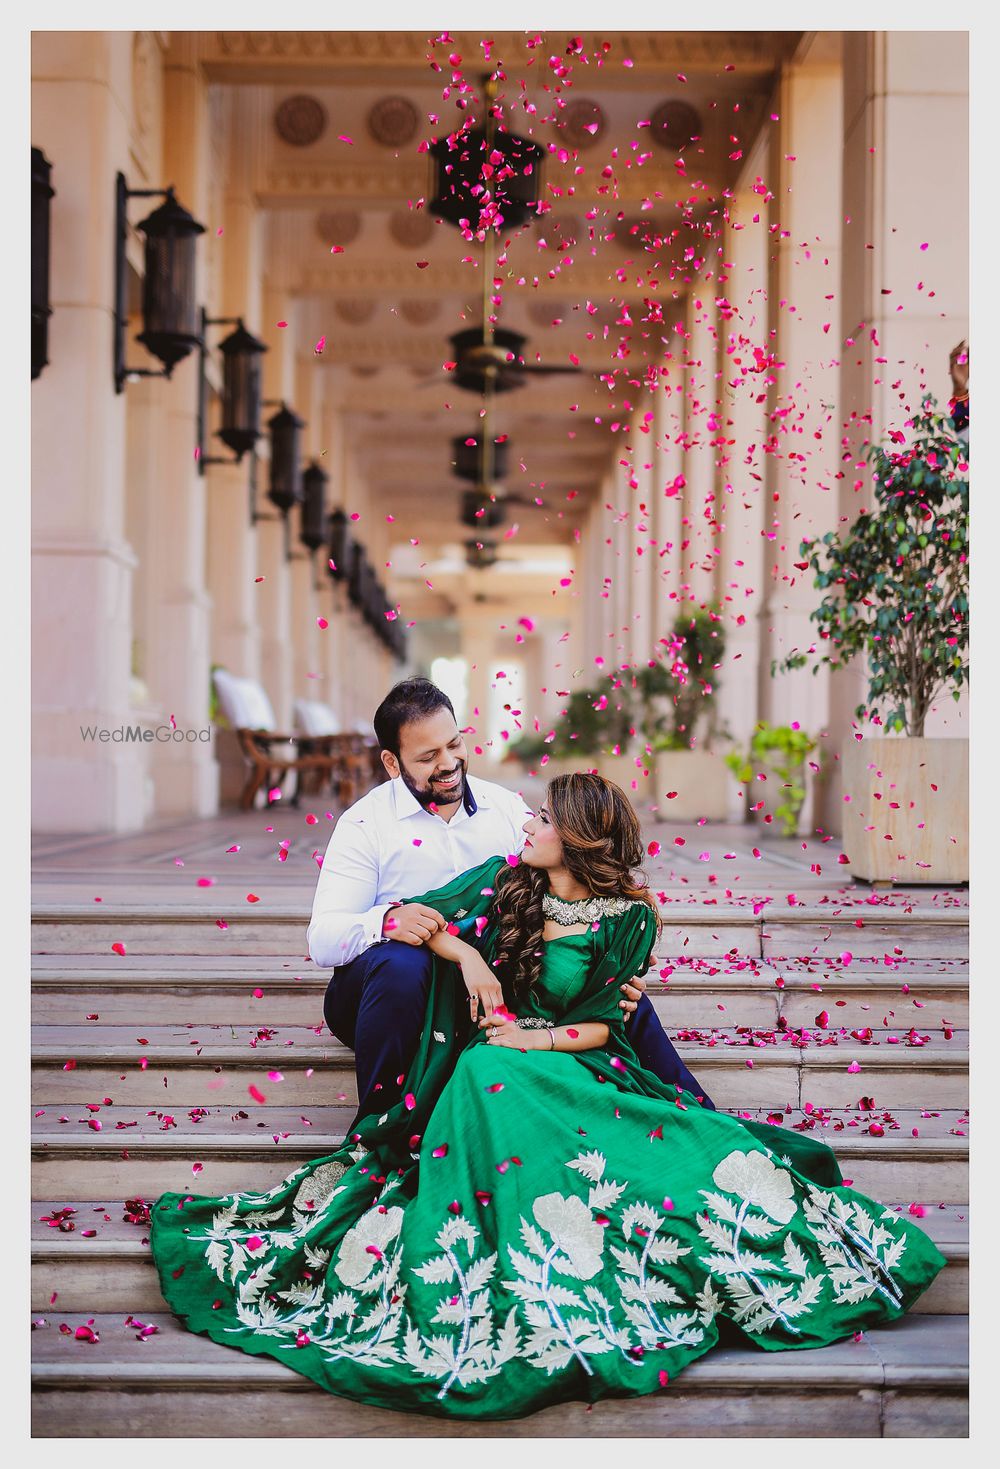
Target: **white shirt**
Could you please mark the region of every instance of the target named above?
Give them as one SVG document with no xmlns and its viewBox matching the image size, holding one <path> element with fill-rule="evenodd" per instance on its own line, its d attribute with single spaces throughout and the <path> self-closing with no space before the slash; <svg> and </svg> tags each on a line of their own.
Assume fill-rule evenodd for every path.
<svg viewBox="0 0 1000 1469">
<path fill-rule="evenodd" d="M 521 797 L 496 784 L 466 776 L 472 802 L 464 801 L 448 822 L 421 807 L 399 776 L 375 787 L 341 815 L 330 838 L 317 885 L 307 937 L 310 956 L 319 967 L 327 969 L 346 964 L 375 943 L 383 942 L 382 923 L 392 902 L 442 886 L 492 856 L 519 853 L 526 837 L 521 827 L 532 814 Z"/>
</svg>

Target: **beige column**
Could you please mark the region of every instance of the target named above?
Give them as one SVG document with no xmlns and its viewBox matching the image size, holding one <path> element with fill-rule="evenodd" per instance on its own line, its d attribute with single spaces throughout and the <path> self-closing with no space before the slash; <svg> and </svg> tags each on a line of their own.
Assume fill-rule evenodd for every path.
<svg viewBox="0 0 1000 1469">
<path fill-rule="evenodd" d="M 726 643 L 724 665 L 718 674 L 717 724 L 720 730 L 746 748 L 758 717 L 758 678 L 767 671 L 761 669 L 759 612 L 763 597 L 765 490 L 766 405 L 760 374 L 755 371 L 754 345 L 763 345 L 767 328 L 766 284 L 768 235 L 758 196 L 748 192 L 737 196 L 730 206 L 731 216 L 724 238 L 726 278 L 719 285 L 731 315 L 720 321 L 723 413 L 722 427 L 728 443 L 719 455 L 718 514 L 723 531 L 719 589 Z M 746 171 L 751 179 L 767 170 L 758 156 Z"/>
<path fill-rule="evenodd" d="M 682 446 L 684 400 L 679 388 L 664 383 L 657 390 L 653 402 L 653 436 L 654 440 L 652 529 L 651 540 L 655 557 L 652 599 L 654 626 L 654 645 L 662 650 L 662 640 L 672 634 L 684 594 L 680 588 L 686 581 L 680 542 L 687 536 L 682 524 L 684 453 Z"/>
<path fill-rule="evenodd" d="M 770 677 L 770 663 L 815 642 L 815 629 L 808 616 L 818 601 L 811 574 L 795 567 L 802 537 L 822 534 L 835 525 L 840 446 L 838 360 L 841 205 L 839 182 L 842 88 L 839 56 L 824 60 L 819 37 L 812 43 L 821 60 L 809 53 L 782 69 L 775 110 L 780 116 L 773 139 L 770 217 L 769 318 L 777 358 L 768 405 L 773 451 L 766 455 L 766 490 L 769 502 L 764 574 L 766 588 L 761 653 L 762 716 L 774 724 L 799 723 L 810 735 L 821 736 L 829 718 L 829 680 L 826 670 L 803 669 Z"/>
<path fill-rule="evenodd" d="M 910 410 L 919 406 L 926 387 L 944 412 L 951 392 L 948 362 L 950 349 L 969 334 L 968 178 L 968 34 L 960 30 L 844 32 L 842 348 L 841 412 L 851 453 L 839 482 L 838 523 L 847 527 L 870 502 L 870 468 L 861 451 L 868 440 L 886 443 L 889 429 L 903 429 Z M 866 698 L 865 670 L 857 665 L 831 676 L 830 761 L 832 773 L 825 810 L 828 829 L 840 831 L 841 796 L 839 750 L 861 725 L 852 712 Z M 926 723 L 927 736 L 967 736 L 967 704 L 944 697 Z M 927 180 L 946 180 L 945 206 L 927 208 Z"/>
<path fill-rule="evenodd" d="M 208 522 L 207 577 L 212 603 L 211 660 L 238 676 L 260 677 L 260 630 L 257 619 L 257 531 L 250 518 L 249 480 L 253 450 L 237 465 L 205 465 Z M 254 161 L 261 151 L 258 135 L 262 113 L 256 87 L 226 88 L 227 162 L 223 210 L 223 235 L 211 248 L 221 249 L 223 269 L 219 273 L 221 291 L 216 314 L 225 318 L 242 317 L 248 330 L 262 339 L 261 284 L 263 261 L 262 220 L 253 198 Z M 221 362 L 217 349 L 233 327 L 209 327 L 208 341 L 221 383 Z M 210 412 L 205 457 L 227 458 L 230 452 L 211 431 L 217 421 Z"/>
<path fill-rule="evenodd" d="M 609 474 L 601 484 L 596 509 L 600 563 L 601 633 L 597 646 L 590 652 L 588 682 L 593 682 L 594 674 L 614 666 L 616 661 L 615 650 L 617 621 L 616 614 L 618 565 L 615 553 L 615 506 L 616 496 L 614 475 Z M 604 661 L 600 665 L 594 661 L 598 656 Z"/>
<path fill-rule="evenodd" d="M 296 505 L 290 515 L 291 556 L 290 581 L 293 676 L 293 698 L 312 700 L 320 698 L 322 687 L 322 641 L 329 629 L 321 630 L 318 624 L 320 594 L 315 585 L 318 581 L 317 563 L 325 557 L 323 547 L 312 553 L 301 540 L 302 508 Z M 316 357 L 307 358 L 300 350 L 295 365 L 296 398 L 297 410 L 306 421 L 302 441 L 302 462 L 303 472 L 314 460 L 320 462 L 323 432 L 322 413 L 322 382 Z"/>
<path fill-rule="evenodd" d="M 293 686 L 293 661 L 290 563 L 286 559 L 287 530 L 283 516 L 267 495 L 268 467 L 264 462 L 258 472 L 257 506 L 259 517 L 257 524 L 258 575 L 264 579 L 255 584 L 257 613 L 260 636 L 262 681 L 274 709 L 277 725 L 283 730 L 291 729 Z M 264 397 L 271 404 L 263 410 L 264 426 L 279 411 L 280 400 L 296 413 L 294 367 L 296 315 L 294 299 L 274 280 L 268 279 L 264 289 L 263 338 L 270 348 L 264 359 Z M 274 240 L 270 240 L 269 268 L 273 268 Z"/>
<path fill-rule="evenodd" d="M 115 172 L 129 172 L 129 119 L 124 107 L 130 94 L 132 32 L 35 31 L 32 35 L 31 140 L 53 164 L 50 361 L 31 388 L 32 530 L 32 827 L 38 831 L 128 831 L 144 824 L 148 747 L 109 733 L 130 725 L 131 590 L 137 561 L 125 538 L 125 395 L 114 391 L 112 353 Z"/>
<path fill-rule="evenodd" d="M 690 289 L 687 302 L 686 328 L 687 332 L 684 383 L 684 451 L 681 556 L 683 575 L 679 589 L 698 606 L 710 605 L 716 594 L 718 539 L 715 520 L 715 483 L 713 438 L 716 434 L 718 407 L 716 312 L 714 289 L 710 283 L 696 283 Z"/>
<path fill-rule="evenodd" d="M 320 633 L 320 648 L 324 675 L 322 699 L 332 708 L 343 728 L 347 727 L 345 716 L 345 685 L 348 675 L 345 665 L 348 640 L 346 636 L 346 594 L 342 585 L 330 575 L 328 545 L 317 552 L 318 580 L 322 582 L 322 590 L 318 595 L 318 614 L 328 620 L 329 626 Z M 320 462 L 329 474 L 328 510 L 343 506 L 344 489 L 343 456 L 343 419 L 336 406 L 337 381 L 333 370 L 324 364 L 321 376 L 323 386 L 321 408 L 322 440 L 319 450 Z"/>
<path fill-rule="evenodd" d="M 631 468 L 627 483 L 631 498 L 629 561 L 628 581 L 630 602 L 630 635 L 629 658 L 633 668 L 641 668 L 649 662 L 655 641 L 653 596 L 656 550 L 651 544 L 655 503 L 653 497 L 654 486 L 652 436 L 653 412 L 644 398 L 633 414 L 629 437 Z"/>
<path fill-rule="evenodd" d="M 202 737 L 209 728 L 210 670 L 209 634 L 211 601 L 206 584 L 206 486 L 196 464 L 199 355 L 195 351 L 179 364 L 157 394 L 163 431 L 157 477 L 149 482 L 148 540 L 140 552 L 152 616 L 147 631 L 147 680 L 151 696 L 177 728 L 169 738 L 152 744 L 152 761 L 157 815 L 209 815 L 218 808 L 218 770 L 210 740 Z M 164 181 L 175 185 L 178 199 L 204 224 L 209 196 L 207 97 L 196 59 L 196 36 L 175 32 L 164 60 Z M 196 296 L 202 302 L 210 236 L 199 239 Z"/>
<path fill-rule="evenodd" d="M 493 734 L 490 721 L 491 687 L 495 670 L 495 618 L 491 615 L 478 615 L 467 607 L 462 609 L 460 624 L 461 652 L 467 663 L 467 678 L 468 698 L 466 726 L 470 727 L 465 737 L 471 758 L 492 757 L 494 753 Z"/>
</svg>

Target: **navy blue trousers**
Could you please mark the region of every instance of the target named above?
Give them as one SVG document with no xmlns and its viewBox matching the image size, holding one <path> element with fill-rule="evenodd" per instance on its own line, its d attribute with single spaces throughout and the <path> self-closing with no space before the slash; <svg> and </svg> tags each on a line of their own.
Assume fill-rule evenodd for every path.
<svg viewBox="0 0 1000 1469">
<path fill-rule="evenodd" d="M 324 1000 L 324 1017 L 331 1032 L 355 1052 L 360 1114 L 387 1108 L 398 1099 L 405 1074 L 413 1058 L 426 1015 L 432 956 L 429 949 L 392 940 L 371 947 L 351 962 L 334 970 Z M 644 995 L 626 1026 L 626 1034 L 642 1066 L 669 1084 L 674 1084 L 703 1099 L 703 1105 L 714 1110 L 714 1104 L 681 1060 L 665 1033 L 648 996 Z"/>
</svg>

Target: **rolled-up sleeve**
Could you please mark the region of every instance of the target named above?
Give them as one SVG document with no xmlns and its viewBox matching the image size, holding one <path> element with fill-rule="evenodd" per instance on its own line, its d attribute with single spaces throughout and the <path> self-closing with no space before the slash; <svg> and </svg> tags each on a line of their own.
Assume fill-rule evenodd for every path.
<svg viewBox="0 0 1000 1469">
<path fill-rule="evenodd" d="M 374 833 L 367 823 L 340 819 L 330 839 L 317 885 L 307 936 L 309 955 L 317 966 L 327 969 L 348 963 L 372 945 L 382 941 L 382 923 L 391 903 L 376 904 L 379 874 L 379 856 Z"/>
</svg>

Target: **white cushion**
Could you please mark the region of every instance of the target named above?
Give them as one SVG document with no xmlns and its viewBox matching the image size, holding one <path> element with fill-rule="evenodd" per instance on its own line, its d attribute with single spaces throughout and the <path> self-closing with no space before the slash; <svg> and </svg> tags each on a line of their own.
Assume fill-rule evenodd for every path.
<svg viewBox="0 0 1000 1469">
<path fill-rule="evenodd" d="M 333 710 L 325 702 L 296 699 L 293 708 L 293 716 L 296 729 L 306 736 L 316 737 L 341 733 L 340 724 Z"/>
<path fill-rule="evenodd" d="M 262 686 L 254 679 L 237 677 L 222 669 L 216 669 L 213 675 L 215 686 L 223 712 L 234 729 L 243 728 L 255 730 L 276 730 L 276 721 L 272 706 Z"/>
</svg>

